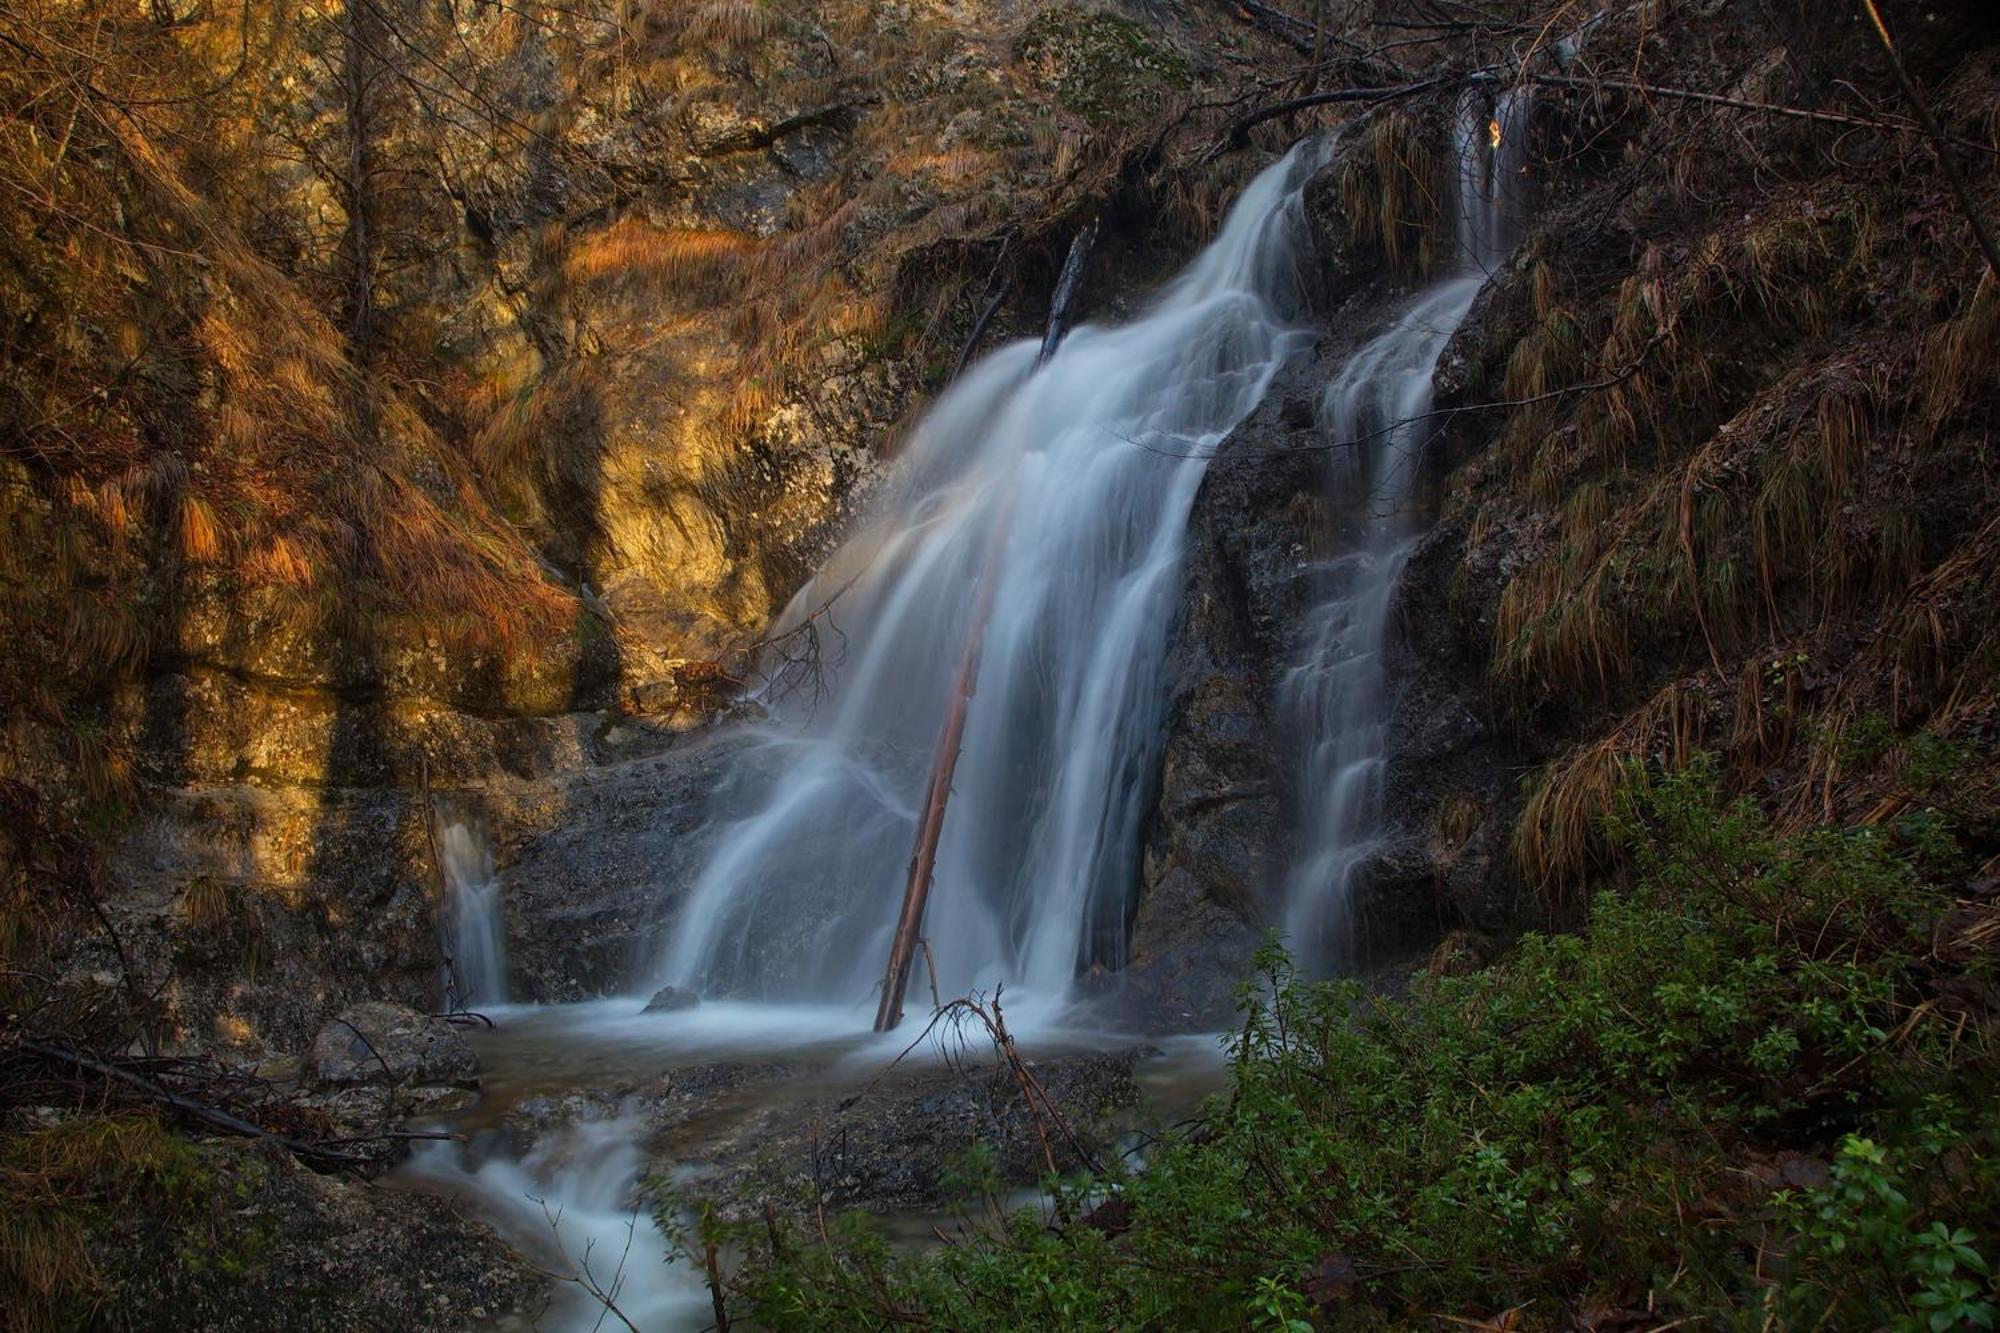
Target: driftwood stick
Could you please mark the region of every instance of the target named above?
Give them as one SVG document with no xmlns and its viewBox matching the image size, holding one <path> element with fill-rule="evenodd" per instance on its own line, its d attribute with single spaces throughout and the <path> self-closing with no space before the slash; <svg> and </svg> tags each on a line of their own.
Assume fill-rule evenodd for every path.
<svg viewBox="0 0 2000 1333">
<path fill-rule="evenodd" d="M 30 1039 L 19 1041 L 20 1049 L 133 1088 L 183 1116 L 224 1133 L 274 1142 L 300 1157 L 333 1165 L 367 1165 L 370 1159 L 332 1151 L 313 1144 L 274 1133 L 233 1114 L 172 1091 L 130 1071 L 76 1051 Z"/>
<path fill-rule="evenodd" d="M 996 289 L 978 317 L 963 346 L 954 367 L 952 378 L 956 379 L 963 373 L 978 345 L 1004 301 L 1008 290 L 1008 285 L 1003 284 Z"/>
<path fill-rule="evenodd" d="M 1221 0 L 1221 6 L 1231 11 L 1244 22 L 1290 47 L 1301 54 L 1313 54 L 1314 43 L 1306 34 L 1312 32 L 1312 26 L 1281 11 L 1253 0 Z"/>
<path fill-rule="evenodd" d="M 986 291 L 988 299 L 962 347 L 951 376 L 955 380 L 963 373 L 978 345 L 1013 285 L 1013 274 L 1005 267 L 1012 241 L 1010 236 L 1005 239 L 988 280 Z"/>
<path fill-rule="evenodd" d="M 1043 341 L 1035 363 L 1037 370 L 1048 362 L 1069 330 L 1074 318 L 1074 309 L 1089 255 L 1096 239 L 1098 226 L 1094 218 L 1073 239 L 1052 297 L 1050 313 Z"/>
<path fill-rule="evenodd" d="M 921 811 L 902 907 L 893 940 L 874 1031 L 891 1031 L 900 1021 L 915 949 L 932 883 L 945 812 L 976 681 L 985 628 L 991 612 L 1001 561 L 1011 524 L 1012 498 L 1010 493 L 989 537 L 973 617 L 956 675 L 951 700 L 932 763 L 931 776 Z"/>
</svg>

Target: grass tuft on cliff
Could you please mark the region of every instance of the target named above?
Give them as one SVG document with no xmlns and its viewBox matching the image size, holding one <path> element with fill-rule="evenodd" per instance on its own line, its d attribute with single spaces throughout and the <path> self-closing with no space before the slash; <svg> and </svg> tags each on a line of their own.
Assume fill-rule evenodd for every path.
<svg viewBox="0 0 2000 1333">
<path fill-rule="evenodd" d="M 179 1234 L 206 1210 L 213 1181 L 186 1142 L 166 1132 L 154 1118 L 132 1115 L 80 1115 L 36 1130 L 0 1135 L 0 1193 L 9 1203 L 0 1225 L 0 1332 L 21 1333 L 105 1326 L 102 1305 L 113 1289 L 93 1245 L 114 1227 L 138 1215 L 174 1243 L 198 1245 L 197 1236 Z"/>
</svg>

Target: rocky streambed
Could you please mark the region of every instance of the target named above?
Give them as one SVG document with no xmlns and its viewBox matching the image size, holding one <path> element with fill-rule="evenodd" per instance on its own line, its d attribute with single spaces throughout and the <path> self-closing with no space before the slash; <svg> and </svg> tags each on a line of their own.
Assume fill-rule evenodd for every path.
<svg viewBox="0 0 2000 1333">
<path fill-rule="evenodd" d="M 685 1260 L 672 1266 L 656 1217 L 688 1224 L 705 1209 L 715 1220 L 817 1229 L 847 1210 L 866 1210 L 893 1240 L 924 1245 L 992 1206 L 1030 1201 L 1051 1167 L 1064 1175 L 1118 1159 L 1137 1165 L 1153 1135 L 1187 1118 L 1224 1073 L 1220 1042 L 1204 1035 L 1147 1042 L 1077 1021 L 1087 1016 L 1021 1007 L 1014 1063 L 1002 1056 L 980 1019 L 963 1011 L 927 1028 L 914 1017 L 899 1033 L 872 1035 L 860 1009 L 711 1002 L 693 1009 L 649 1010 L 635 997 L 544 1008 L 502 1008 L 490 1028 L 444 1029 L 454 1050 L 478 1063 L 476 1098 L 429 1093 L 410 1097 L 411 1123 L 451 1138 L 424 1142 L 388 1185 L 447 1200 L 484 1221 L 557 1280 L 544 1326 L 592 1325 L 609 1297 L 646 1328 L 705 1327 L 712 1317 L 703 1275 Z M 503 1327 L 524 1310 L 493 1314 Z"/>
<path fill-rule="evenodd" d="M 92 1259 L 125 1295 L 119 1327 L 266 1329 L 599 1327 L 609 1303 L 647 1333 L 712 1325 L 707 1275 L 682 1247 L 707 1218 L 724 1231 L 717 1270 L 725 1281 L 739 1259 L 726 1238 L 732 1224 L 816 1236 L 858 1210 L 890 1244 L 927 1247 L 1018 1207 L 1048 1206 L 1042 1182 L 1096 1168 L 1142 1169 L 1156 1137 L 1186 1125 L 1225 1075 L 1223 1041 L 1209 1034 L 1146 1040 L 1095 1022 L 1105 1012 L 985 998 L 982 1012 L 1006 1026 L 1011 1055 L 970 1010 L 878 1036 L 860 1008 L 725 1001 L 650 1010 L 643 995 L 443 1017 L 385 1001 L 354 1004 L 326 1023 L 303 1054 L 264 1060 L 233 1105 L 263 1135 L 173 1143 L 144 1182 L 148 1208 L 105 1220 Z M 266 1296 L 244 1302 L 246 1282 Z"/>
</svg>

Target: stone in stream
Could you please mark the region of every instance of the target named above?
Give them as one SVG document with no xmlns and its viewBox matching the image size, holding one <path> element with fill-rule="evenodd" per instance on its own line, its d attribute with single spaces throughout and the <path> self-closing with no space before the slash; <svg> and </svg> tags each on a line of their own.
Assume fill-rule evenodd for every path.
<svg viewBox="0 0 2000 1333">
<path fill-rule="evenodd" d="M 323 1085 L 387 1084 L 464 1086 L 477 1083 L 478 1060 L 463 1036 L 449 1022 L 388 1001 L 369 1001 L 349 1007 L 321 1028 L 310 1049 L 309 1068 L 314 1078 Z"/>
<path fill-rule="evenodd" d="M 643 1013 L 671 1012 L 682 1011 L 698 1007 L 701 998 L 694 992 L 669 984 L 656 991 L 644 1009 Z"/>
</svg>

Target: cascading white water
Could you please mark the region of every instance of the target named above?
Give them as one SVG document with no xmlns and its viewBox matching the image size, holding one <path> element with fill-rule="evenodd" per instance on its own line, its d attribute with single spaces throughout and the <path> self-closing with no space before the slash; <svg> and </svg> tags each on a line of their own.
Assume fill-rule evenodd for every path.
<svg viewBox="0 0 2000 1333">
<path fill-rule="evenodd" d="M 1383 833 L 1382 786 L 1390 697 L 1382 666 L 1385 634 L 1395 583 L 1419 532 L 1410 504 L 1433 423 L 1428 419 L 1436 364 L 1491 269 L 1514 247 L 1520 227 L 1519 191 L 1528 105 L 1525 94 L 1508 90 L 1491 103 L 1474 91 L 1461 102 L 1455 130 L 1457 264 L 1453 275 L 1418 294 L 1388 329 L 1358 349 L 1327 388 L 1319 406 L 1319 429 L 1334 448 L 1330 505 L 1354 518 L 1347 548 L 1314 572 L 1323 590 L 1306 623 L 1302 652 L 1278 685 L 1278 709 L 1288 734 L 1304 740 L 1296 759 L 1297 847 L 1284 887 L 1287 938 L 1302 964 L 1315 972 L 1337 968 L 1349 960 L 1351 888 L 1354 873 L 1378 847 Z"/>
<path fill-rule="evenodd" d="M 470 821 L 449 818 L 440 824 L 438 856 L 446 887 L 450 967 L 446 980 L 449 1009 L 504 1002 L 507 998 L 505 949 L 499 901 L 499 885 L 491 847 L 482 832 Z"/>
<path fill-rule="evenodd" d="M 916 811 L 997 516 L 1012 508 L 972 709 L 945 827 L 925 932 L 946 992 L 1002 982 L 1060 994 L 1083 966 L 1122 964 L 1129 894 L 1162 721 L 1161 661 L 1178 591 L 1185 527 L 1208 451 L 1254 409 L 1279 369 L 1310 337 L 1296 326 L 1301 192 L 1316 151 L 1301 145 L 1247 187 L 1215 240 L 1141 317 L 1123 328 L 1078 327 L 1038 369 L 1035 343 L 1016 343 L 985 359 L 941 398 L 914 439 L 903 481 L 874 525 L 852 540 L 793 602 L 792 624 L 844 588 L 834 609 L 847 646 L 830 699 L 803 723 L 772 729 L 766 742 L 779 773 L 758 811 L 726 828 L 671 930 L 659 979 L 715 993 L 865 1001 L 880 978 L 910 856 Z"/>
<path fill-rule="evenodd" d="M 638 1187 L 642 1126 L 632 1117 L 578 1121 L 546 1139 L 522 1161 L 496 1155 L 475 1167 L 467 1166 L 461 1145 L 439 1142 L 420 1145 L 404 1174 L 410 1179 L 484 1199 L 495 1224 L 530 1254 L 550 1253 L 552 1273 L 579 1281 L 560 1292 L 556 1306 L 536 1321 L 536 1327 L 587 1330 L 624 1326 L 624 1321 L 609 1317 L 606 1297 L 630 1324 L 649 1331 L 709 1327 L 710 1296 L 696 1276 L 666 1262 L 668 1243 L 644 1208 Z"/>
</svg>

